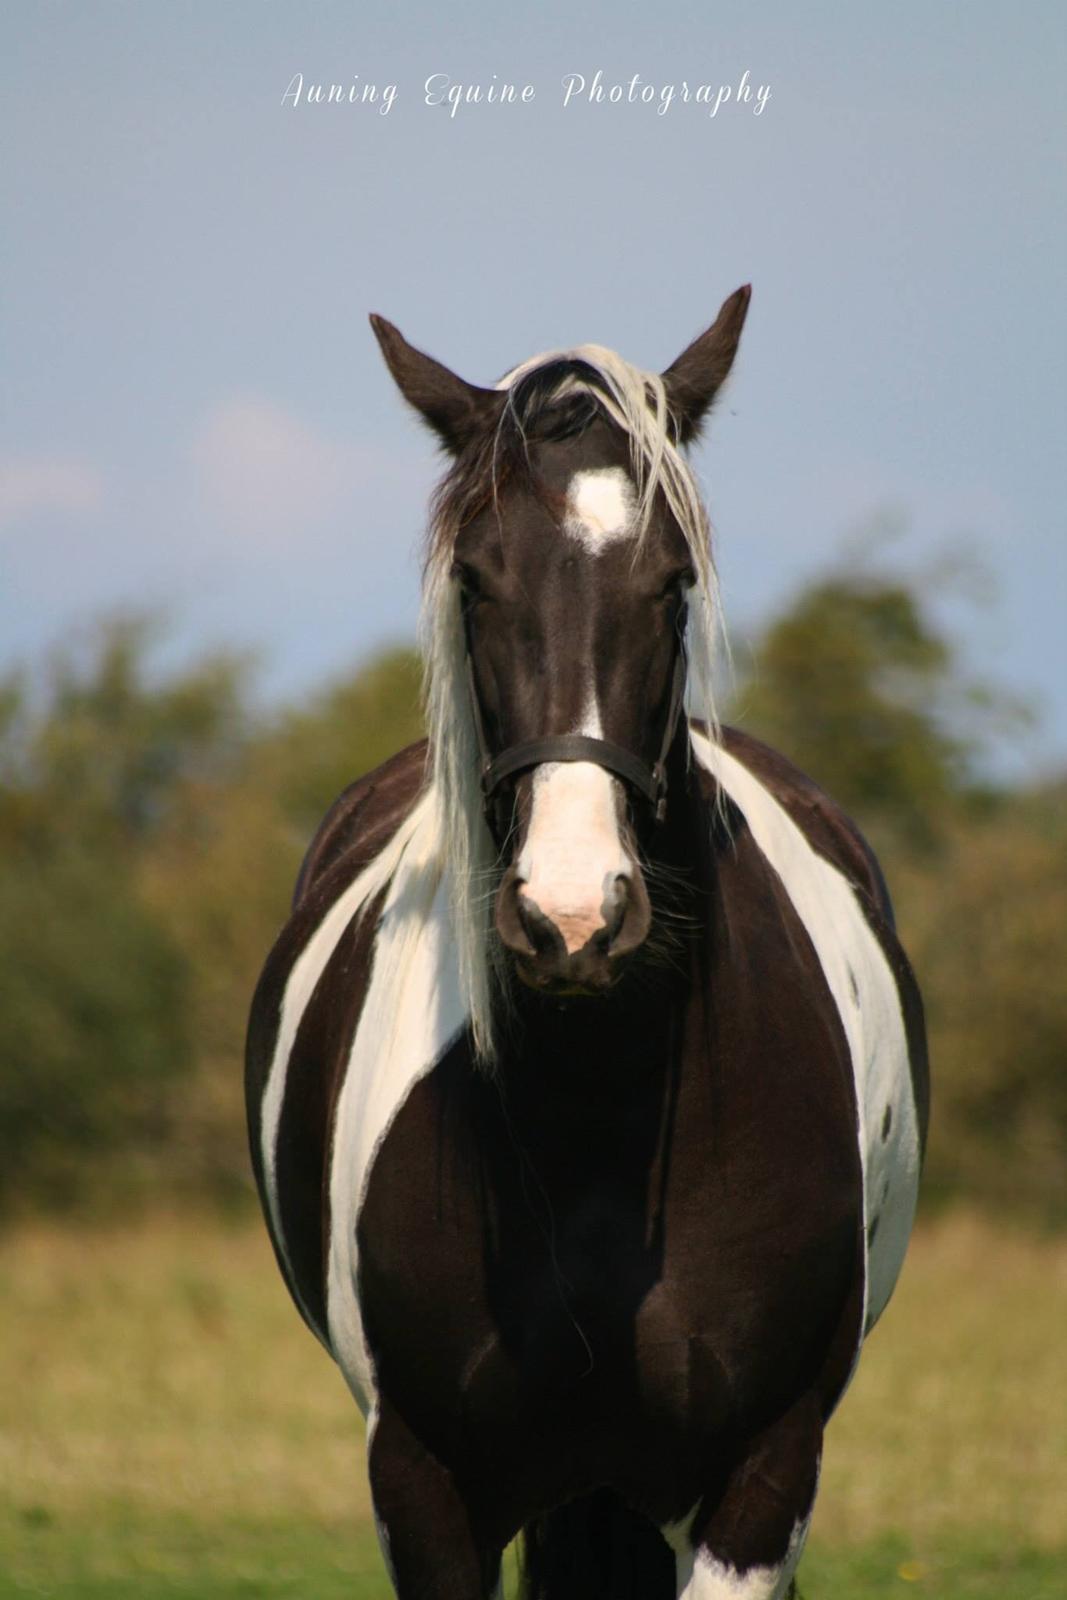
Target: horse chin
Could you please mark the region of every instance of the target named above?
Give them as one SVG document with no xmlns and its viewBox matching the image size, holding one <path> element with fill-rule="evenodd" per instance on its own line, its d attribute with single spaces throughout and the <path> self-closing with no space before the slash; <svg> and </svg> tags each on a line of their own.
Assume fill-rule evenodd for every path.
<svg viewBox="0 0 1067 1600">
<path fill-rule="evenodd" d="M 609 964 L 599 964 L 594 970 L 584 970 L 580 974 L 547 970 L 536 961 L 520 955 L 514 955 L 512 961 L 513 970 L 523 985 L 546 998 L 565 1000 L 593 1000 L 603 997 L 613 989 L 621 978 L 627 962 L 614 961 Z"/>
</svg>

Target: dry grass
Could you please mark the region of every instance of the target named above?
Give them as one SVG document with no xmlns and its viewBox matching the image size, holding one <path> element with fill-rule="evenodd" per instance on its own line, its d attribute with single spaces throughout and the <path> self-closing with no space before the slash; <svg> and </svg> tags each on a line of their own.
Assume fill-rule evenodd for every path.
<svg viewBox="0 0 1067 1600">
<path fill-rule="evenodd" d="M 160 1218 L 128 1231 L 64 1231 L 40 1225 L 21 1228 L 0 1242 L 2 1384 L 0 1392 L 0 1568 L 20 1528 L 45 1521 L 65 1529 L 70 1548 L 93 1535 L 95 1573 L 125 1571 L 116 1543 L 128 1528 L 204 1530 L 275 1524 L 290 1529 L 367 1529 L 369 1518 L 358 1415 L 337 1372 L 292 1311 L 260 1227 Z M 870 1345 L 829 1436 L 815 1540 L 824 1553 L 897 1536 L 913 1551 L 940 1546 L 1046 1550 L 1063 1549 L 1067 1474 L 1067 1242 L 1015 1237 L 963 1216 L 925 1228 L 916 1238 L 900 1290 Z M 225 1565 L 224 1540 L 213 1559 Z"/>
<path fill-rule="evenodd" d="M 132 1231 L 63 1231 L 42 1226 L 21 1229 L 0 1245 L 0 1350 L 7 1379 L 0 1394 L 0 1498 L 44 1505 L 60 1515 L 119 1500 L 190 1515 L 368 1517 L 359 1415 L 337 1370 L 302 1324 L 286 1296 L 262 1227 L 157 1219 Z"/>
<path fill-rule="evenodd" d="M 859 1541 L 893 1529 L 920 1538 L 980 1532 L 984 1539 L 1048 1549 L 1067 1545 L 1067 1239 L 1037 1239 L 999 1231 L 973 1217 L 955 1216 L 921 1230 L 913 1241 L 897 1293 L 865 1349 L 856 1378 L 829 1430 L 815 1532 L 827 1541 Z"/>
</svg>

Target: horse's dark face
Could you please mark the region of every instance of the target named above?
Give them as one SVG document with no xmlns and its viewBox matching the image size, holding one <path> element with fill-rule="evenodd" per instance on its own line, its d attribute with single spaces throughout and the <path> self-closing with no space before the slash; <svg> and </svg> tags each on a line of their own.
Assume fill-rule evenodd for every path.
<svg viewBox="0 0 1067 1600">
<path fill-rule="evenodd" d="M 648 528 L 639 540 L 628 438 L 608 420 L 611 407 L 565 413 L 561 425 L 538 426 L 537 410 L 527 411 L 520 375 L 504 390 L 474 386 L 406 342 L 396 328 L 377 316 L 371 320 L 387 363 L 402 392 L 457 460 L 442 503 L 455 509 L 446 547 L 464 597 L 466 635 L 486 745 L 493 756 L 533 740 L 579 734 L 611 743 L 649 767 L 659 760 L 671 718 L 674 665 L 680 649 L 686 586 L 692 577 L 689 548 L 659 489 Z M 512 778 L 503 806 L 514 821 L 503 842 L 507 861 L 495 904 L 495 927 L 523 979 L 548 992 L 608 989 L 650 932 L 649 896 L 639 861 L 640 841 L 652 828 L 647 804 L 595 760 L 544 761 Z M 663 417 L 674 445 L 693 439 L 734 359 L 750 296 L 747 285 L 725 301 L 716 320 L 662 374 Z M 580 347 L 561 358 L 579 371 L 598 347 Z M 648 397 L 647 376 L 628 368 L 633 393 Z M 504 434 L 504 467 L 498 478 L 496 448 Z M 546 371 L 553 358 L 516 369 Z"/>
<path fill-rule="evenodd" d="M 694 575 L 685 539 L 664 506 L 657 506 L 644 539 L 637 541 L 637 501 L 625 438 L 606 422 L 598 421 L 576 438 L 530 443 L 530 474 L 503 490 L 498 502 L 463 527 L 455 547 L 454 574 L 463 589 L 469 647 L 487 744 L 493 753 L 542 737 L 578 733 L 607 740 L 652 766 L 659 756 L 669 720 L 676 658 L 681 646 L 686 590 Z M 596 991 L 610 986 L 650 932 L 649 899 L 639 860 L 639 842 L 651 827 L 648 803 L 592 760 L 544 763 L 519 775 L 505 792 L 502 810 L 515 818 L 505 845 L 507 865 L 495 902 L 495 927 L 523 980 L 547 991 Z"/>
</svg>

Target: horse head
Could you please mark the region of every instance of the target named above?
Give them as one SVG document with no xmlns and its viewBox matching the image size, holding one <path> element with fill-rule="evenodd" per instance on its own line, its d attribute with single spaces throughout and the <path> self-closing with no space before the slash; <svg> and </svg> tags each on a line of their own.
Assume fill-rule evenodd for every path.
<svg viewBox="0 0 1067 1600">
<path fill-rule="evenodd" d="M 734 359 L 751 292 L 746 286 L 726 300 L 715 323 L 659 376 L 639 371 L 598 345 L 542 355 L 515 368 L 494 388 L 475 387 L 407 343 L 391 323 L 371 318 L 388 366 L 405 397 L 434 429 L 453 460 L 436 498 L 426 579 L 432 746 L 437 776 L 466 818 L 466 843 L 453 867 L 477 877 L 478 850 L 471 842 L 471 828 L 490 839 L 495 860 L 490 884 L 473 887 L 492 897 L 492 921 L 500 945 L 525 983 L 548 993 L 591 993 L 609 989 L 648 937 L 652 913 L 642 861 L 665 814 L 668 755 L 684 720 L 687 624 L 691 652 L 706 656 L 715 593 L 706 519 L 681 448 L 694 438 Z"/>
</svg>

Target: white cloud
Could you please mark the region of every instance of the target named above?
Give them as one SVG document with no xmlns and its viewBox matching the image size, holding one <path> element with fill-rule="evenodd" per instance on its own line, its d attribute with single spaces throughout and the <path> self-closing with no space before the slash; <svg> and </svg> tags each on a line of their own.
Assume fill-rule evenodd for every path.
<svg viewBox="0 0 1067 1600">
<path fill-rule="evenodd" d="M 82 459 L 51 456 L 0 459 L 0 528 L 42 513 L 57 513 L 75 516 L 84 515 L 97 509 L 103 500 L 103 479 L 98 470 Z"/>
<path fill-rule="evenodd" d="M 299 539 L 303 532 L 336 516 L 353 495 L 360 467 L 359 451 L 324 438 L 284 410 L 258 395 L 237 396 L 215 407 L 194 436 L 192 456 L 203 508 L 225 535 L 267 540 L 275 546 Z"/>
</svg>

